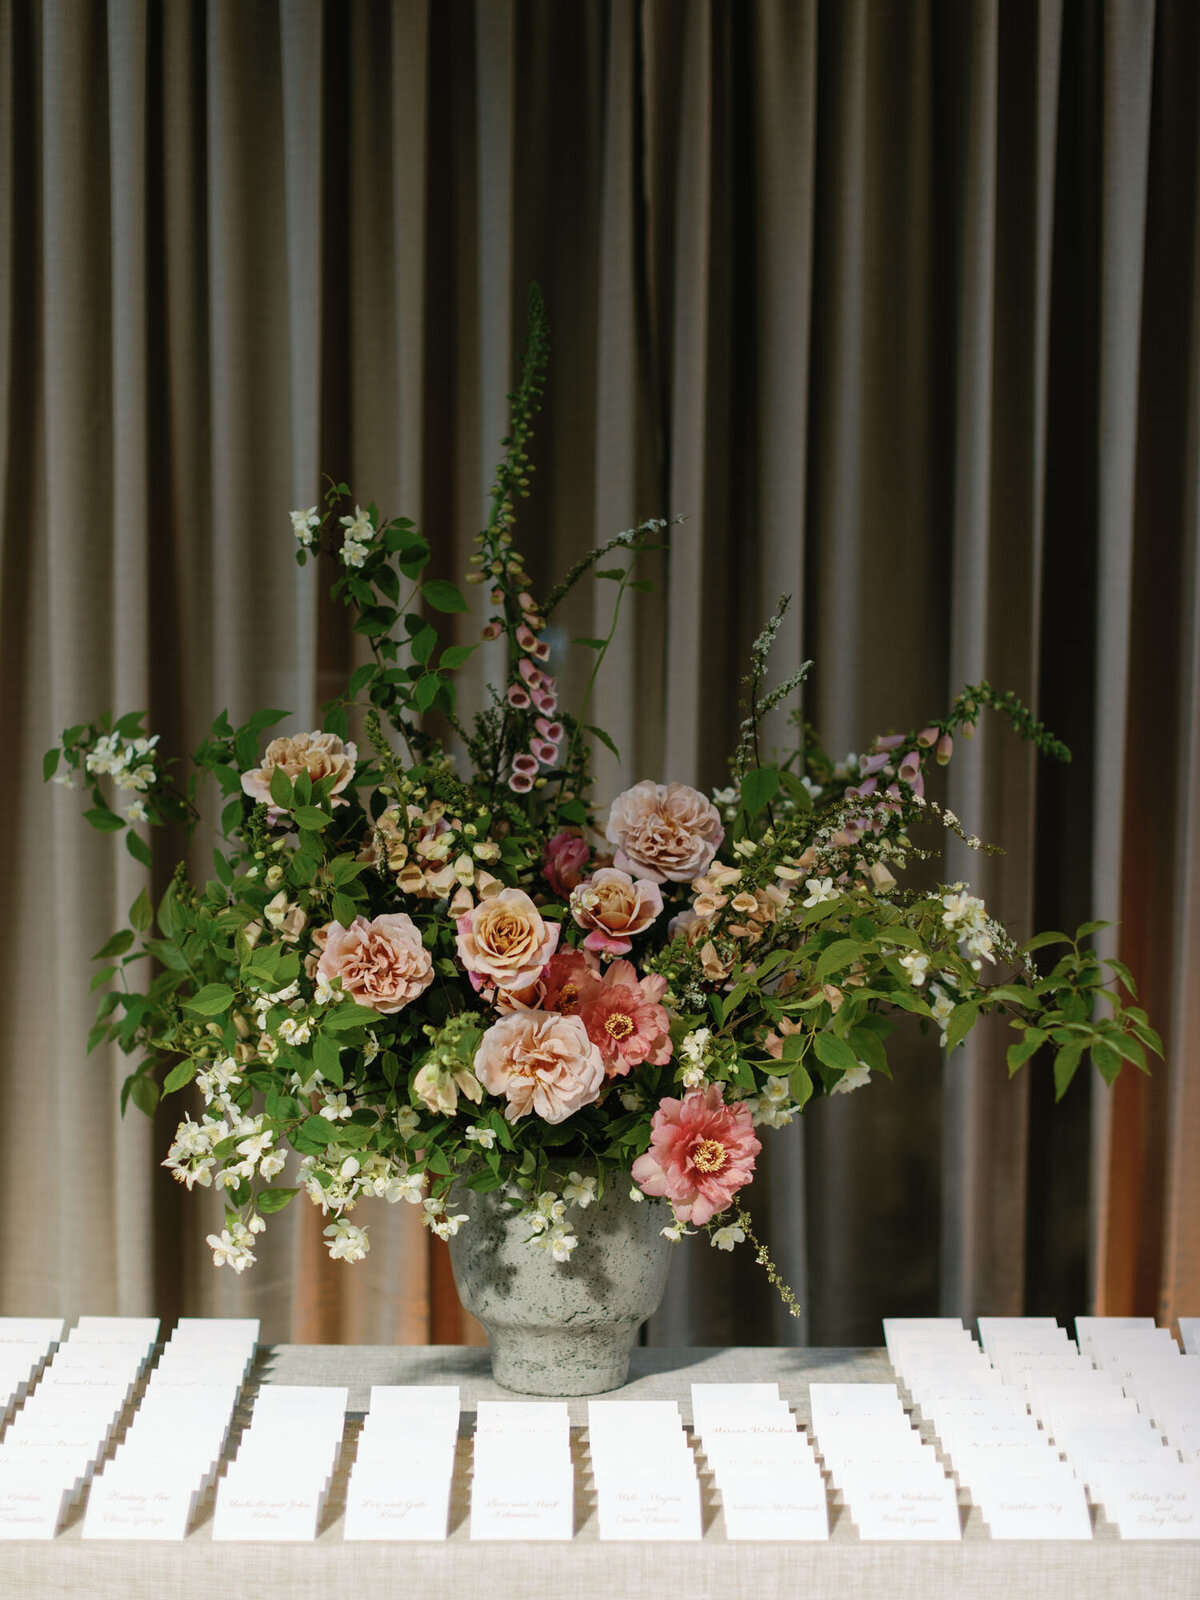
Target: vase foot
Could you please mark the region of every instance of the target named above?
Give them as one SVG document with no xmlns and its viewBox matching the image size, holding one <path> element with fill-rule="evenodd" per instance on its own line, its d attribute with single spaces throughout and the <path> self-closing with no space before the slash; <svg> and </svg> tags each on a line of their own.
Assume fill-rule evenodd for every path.
<svg viewBox="0 0 1200 1600">
<path fill-rule="evenodd" d="M 630 1354 L 638 1325 L 610 1326 L 600 1329 L 568 1329 L 501 1328 L 484 1323 L 490 1343 L 494 1378 L 501 1386 L 519 1393 L 559 1397 L 597 1394 L 617 1388 L 627 1382 Z"/>
</svg>

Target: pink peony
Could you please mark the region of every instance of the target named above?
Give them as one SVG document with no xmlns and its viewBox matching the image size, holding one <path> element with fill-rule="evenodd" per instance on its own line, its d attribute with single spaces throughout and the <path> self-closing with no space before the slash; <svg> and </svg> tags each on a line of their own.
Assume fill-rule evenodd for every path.
<svg viewBox="0 0 1200 1600">
<path fill-rule="evenodd" d="M 664 1064 L 672 1054 L 668 1013 L 659 1003 L 667 981 L 660 975 L 650 975 L 639 982 L 635 968 L 630 962 L 618 960 L 612 962 L 603 979 L 580 996 L 578 1013 L 590 1037 L 600 1050 L 608 1077 L 623 1076 L 633 1067 L 648 1062 L 653 1065 Z"/>
<path fill-rule="evenodd" d="M 695 789 L 683 784 L 658 785 L 645 780 L 617 797 L 611 807 L 606 836 L 617 848 L 614 860 L 616 868 L 656 881 L 689 882 L 707 870 L 725 834 L 718 813 L 710 801 Z"/>
<path fill-rule="evenodd" d="M 504 1094 L 509 1102 L 504 1115 L 511 1123 L 533 1111 L 549 1123 L 559 1123 L 597 1099 L 605 1078 L 603 1058 L 578 1017 L 535 1011 L 516 1011 L 493 1024 L 482 1037 L 474 1062 L 474 1074 L 491 1094 Z"/>
<path fill-rule="evenodd" d="M 632 948 L 632 937 L 648 928 L 663 910 L 662 894 L 656 881 L 649 877 L 633 878 L 627 872 L 614 868 L 600 868 L 572 891 L 570 901 L 571 913 L 576 923 L 589 931 L 584 942 L 586 948 L 622 956 Z"/>
<path fill-rule="evenodd" d="M 542 1009 L 567 1014 L 577 1013 L 581 1004 L 591 997 L 601 984 L 598 959 L 588 951 L 568 949 L 555 953 L 543 971 L 540 985 Z"/>
<path fill-rule="evenodd" d="M 388 1015 L 399 1011 L 416 999 L 433 981 L 432 959 L 422 943 L 420 931 L 405 913 L 384 914 L 370 921 L 359 915 L 348 928 L 335 921 L 320 931 L 324 944 L 315 972 L 327 979 L 340 978 L 343 994 L 361 1005 Z"/>
<path fill-rule="evenodd" d="M 745 1102 L 726 1106 L 719 1084 L 704 1090 L 692 1090 L 681 1100 L 664 1098 L 653 1116 L 650 1149 L 634 1161 L 631 1175 L 647 1195 L 670 1198 L 679 1221 L 701 1225 L 729 1206 L 736 1191 L 751 1180 L 761 1144 L 754 1134 L 752 1114 Z"/>
<path fill-rule="evenodd" d="M 336 780 L 330 790 L 333 806 L 346 804 L 340 793 L 352 779 L 356 768 L 357 750 L 353 742 L 345 743 L 335 734 L 316 731 L 273 739 L 268 743 L 260 767 L 248 771 L 241 776 L 241 788 L 253 801 L 269 806 L 269 820 L 273 825 L 284 813 L 271 802 L 270 781 L 273 772 L 278 766 L 293 782 L 305 771 L 314 783 L 333 774 Z"/>
<path fill-rule="evenodd" d="M 565 899 L 582 880 L 590 855 L 590 850 L 586 841 L 577 834 L 565 830 L 557 833 L 546 842 L 543 849 L 543 872 L 551 888 Z"/>
<path fill-rule="evenodd" d="M 531 898 L 519 888 L 505 888 L 456 920 L 458 956 L 468 973 L 503 990 L 522 990 L 534 982 L 557 947 L 560 931 L 558 923 L 544 921 Z"/>
</svg>

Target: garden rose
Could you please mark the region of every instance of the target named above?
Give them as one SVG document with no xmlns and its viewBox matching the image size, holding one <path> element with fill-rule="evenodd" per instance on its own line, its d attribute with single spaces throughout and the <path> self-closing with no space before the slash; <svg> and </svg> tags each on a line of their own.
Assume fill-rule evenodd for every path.
<svg viewBox="0 0 1200 1600">
<path fill-rule="evenodd" d="M 420 931 L 405 913 L 384 914 L 370 921 L 359 915 L 348 928 L 335 921 L 320 931 L 324 946 L 316 966 L 316 975 L 329 981 L 340 977 L 343 995 L 385 1015 L 400 1011 L 427 989 L 434 976 L 431 956 L 422 943 Z"/>
<path fill-rule="evenodd" d="M 511 1123 L 533 1111 L 549 1123 L 559 1123 L 597 1098 L 605 1078 L 603 1058 L 578 1017 L 538 1011 L 517 1011 L 498 1020 L 482 1037 L 474 1062 L 475 1075 L 491 1094 L 504 1094 L 509 1102 L 504 1115 Z"/>
<path fill-rule="evenodd" d="M 653 1065 L 663 1065 L 672 1055 L 669 1014 L 659 1002 L 666 987 L 666 978 L 653 973 L 639 981 L 635 967 L 625 960 L 612 961 L 602 981 L 596 981 L 580 996 L 578 1013 L 592 1041 L 599 1047 L 608 1077 L 626 1075 L 632 1067 L 648 1062 Z"/>
<path fill-rule="evenodd" d="M 558 894 L 566 898 L 582 879 L 590 856 L 590 849 L 585 839 L 577 834 L 565 830 L 557 833 L 546 842 L 543 853 L 543 871 L 549 886 Z"/>
<path fill-rule="evenodd" d="M 636 880 L 626 872 L 615 868 L 601 868 L 571 893 L 570 906 L 572 915 L 578 926 L 591 930 L 583 942 L 586 948 L 622 956 L 632 948 L 631 936 L 643 932 L 663 910 L 662 896 L 656 881 L 644 877 Z"/>
<path fill-rule="evenodd" d="M 670 1199 L 679 1221 L 701 1225 L 729 1206 L 736 1191 L 751 1180 L 761 1145 L 754 1133 L 751 1108 L 743 1103 L 725 1106 L 721 1086 L 714 1085 L 705 1090 L 692 1090 L 681 1100 L 664 1098 L 653 1116 L 650 1149 L 633 1162 L 632 1175 L 645 1194 Z"/>
<path fill-rule="evenodd" d="M 605 837 L 618 848 L 613 863 L 619 869 L 656 881 L 689 882 L 707 870 L 725 834 L 718 811 L 705 796 L 687 785 L 673 783 L 663 786 L 644 780 L 613 800 Z"/>
<path fill-rule="evenodd" d="M 457 947 L 460 960 L 479 988 L 484 980 L 503 990 L 521 990 L 534 982 L 557 947 L 560 931 L 558 923 L 544 921 L 531 898 L 519 888 L 506 888 L 484 900 L 481 904 L 457 919 Z"/>
<path fill-rule="evenodd" d="M 270 740 L 260 766 L 243 774 L 241 780 L 242 790 L 255 802 L 271 807 L 270 820 L 274 823 L 283 813 L 273 803 L 269 792 L 272 772 L 279 767 L 293 781 L 305 771 L 314 783 L 333 774 L 335 781 L 330 792 L 335 806 L 348 803 L 340 794 L 353 776 L 356 768 L 357 748 L 353 742 L 344 742 L 334 734 L 315 731 Z"/>
</svg>

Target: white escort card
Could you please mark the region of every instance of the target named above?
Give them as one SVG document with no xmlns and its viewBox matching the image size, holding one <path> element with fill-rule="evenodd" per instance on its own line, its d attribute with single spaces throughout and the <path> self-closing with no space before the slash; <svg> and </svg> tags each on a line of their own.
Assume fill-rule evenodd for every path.
<svg viewBox="0 0 1200 1600">
<path fill-rule="evenodd" d="M 347 1491 L 343 1537 L 348 1540 L 443 1540 L 447 1537 L 449 1505 L 460 1413 L 460 1398 L 458 1386 L 373 1386 L 369 1409 L 363 1426 Z"/>
<path fill-rule="evenodd" d="M 1181 1339 L 1185 1353 L 1192 1356 L 1200 1357 L 1200 1317 L 1179 1317 L 1178 1322 Z"/>
<path fill-rule="evenodd" d="M 304 1541 L 314 1540 L 342 1437 L 348 1391 L 343 1387 L 267 1385 L 258 1392 L 249 1427 L 241 1441 L 235 1461 L 218 1484 L 212 1534 L 215 1541 L 255 1540 Z"/>
<path fill-rule="evenodd" d="M 829 1534 L 827 1494 L 809 1439 L 799 1431 L 775 1384 L 719 1385 L 692 1384 L 693 1417 L 721 1499 L 727 1540 L 825 1540 Z"/>
<path fill-rule="evenodd" d="M 570 1450 L 569 1411 L 565 1402 L 479 1402 L 474 1440 L 470 1519 L 471 1540 L 571 1540 L 574 1530 L 574 1471 Z"/>
<path fill-rule="evenodd" d="M 694 1456 L 683 1429 L 682 1418 L 675 1402 L 615 1402 L 589 1401 L 589 1447 L 597 1497 L 597 1519 L 600 1540 L 685 1541 L 702 1537 L 699 1483 Z"/>
</svg>

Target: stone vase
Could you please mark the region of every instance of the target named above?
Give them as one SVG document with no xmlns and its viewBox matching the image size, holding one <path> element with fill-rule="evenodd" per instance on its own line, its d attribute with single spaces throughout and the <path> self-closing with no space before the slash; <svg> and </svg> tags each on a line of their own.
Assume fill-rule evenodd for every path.
<svg viewBox="0 0 1200 1600">
<path fill-rule="evenodd" d="M 461 1303 L 483 1324 L 491 1348 L 493 1375 L 499 1384 L 516 1392 L 550 1396 L 586 1395 L 617 1388 L 626 1381 L 631 1351 L 640 1325 L 656 1310 L 664 1294 L 673 1246 L 660 1232 L 673 1219 L 663 1201 L 629 1199 L 629 1178 L 612 1177 L 599 1201 L 586 1208 L 570 1207 L 566 1216 L 578 1243 L 569 1260 L 557 1263 L 549 1252 L 528 1243 L 530 1226 L 496 1195 L 455 1188 L 452 1209 L 466 1213 L 470 1219 L 449 1242 L 452 1267 Z"/>
</svg>

